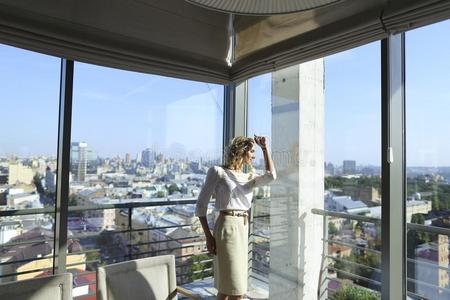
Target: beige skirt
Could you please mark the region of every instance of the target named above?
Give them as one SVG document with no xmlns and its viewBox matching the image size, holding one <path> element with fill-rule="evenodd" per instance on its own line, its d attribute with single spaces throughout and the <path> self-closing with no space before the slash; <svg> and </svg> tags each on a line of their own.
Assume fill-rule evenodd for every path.
<svg viewBox="0 0 450 300">
<path fill-rule="evenodd" d="M 214 227 L 214 235 L 216 243 L 216 255 L 214 261 L 214 284 L 219 293 L 227 295 L 244 295 L 247 291 L 248 261 L 248 222 L 244 223 L 244 217 L 240 216 L 227 216 L 219 214 Z"/>
</svg>

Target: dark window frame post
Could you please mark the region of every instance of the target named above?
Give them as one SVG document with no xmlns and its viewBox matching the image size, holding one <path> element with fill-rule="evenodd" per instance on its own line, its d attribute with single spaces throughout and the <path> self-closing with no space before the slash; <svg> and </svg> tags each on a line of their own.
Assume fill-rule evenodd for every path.
<svg viewBox="0 0 450 300">
<path fill-rule="evenodd" d="M 224 101 L 224 110 L 223 149 L 224 151 L 228 145 L 235 136 L 247 135 L 248 99 L 248 81 L 242 81 L 244 82 L 236 83 L 232 82 L 225 86 Z"/>
<path fill-rule="evenodd" d="M 67 234 L 68 207 L 69 201 L 69 191 L 70 159 L 71 129 L 73 88 L 74 61 L 62 58 L 61 63 L 60 92 L 58 133 L 57 168 L 56 201 L 55 208 L 54 248 L 53 273 L 66 273 Z"/>
</svg>

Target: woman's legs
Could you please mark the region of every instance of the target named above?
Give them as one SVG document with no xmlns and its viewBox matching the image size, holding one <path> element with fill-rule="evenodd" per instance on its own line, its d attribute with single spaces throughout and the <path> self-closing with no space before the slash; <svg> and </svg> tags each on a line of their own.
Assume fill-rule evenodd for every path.
<svg viewBox="0 0 450 300">
<path fill-rule="evenodd" d="M 216 300 L 240 300 L 242 299 L 242 295 L 237 295 L 239 296 L 233 295 L 227 295 L 219 293 L 218 292 Z"/>
<path fill-rule="evenodd" d="M 215 299 L 220 300 L 228 300 L 227 295 L 219 293 L 217 294 L 217 298 Z"/>
</svg>

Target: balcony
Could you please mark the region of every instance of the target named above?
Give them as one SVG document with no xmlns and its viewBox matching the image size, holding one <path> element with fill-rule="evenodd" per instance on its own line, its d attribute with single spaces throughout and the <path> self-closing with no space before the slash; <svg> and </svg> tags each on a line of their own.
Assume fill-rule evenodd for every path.
<svg viewBox="0 0 450 300">
<path fill-rule="evenodd" d="M 312 213 L 322 216 L 324 224 L 322 261 L 321 280 L 319 286 L 319 295 L 327 295 L 327 299 L 342 299 L 343 290 L 347 289 L 362 295 L 371 295 L 369 299 L 377 299 L 381 297 L 381 245 L 382 241 L 381 234 L 381 219 L 358 215 L 354 215 L 318 209 L 313 209 Z M 408 233 L 407 260 L 408 271 L 407 275 L 408 299 L 448 299 L 450 295 L 448 276 L 450 274 L 448 249 L 450 245 L 448 241 L 450 230 L 446 228 L 408 223 L 407 228 Z M 337 223 L 351 229 L 346 232 L 345 228 L 336 229 L 333 225 L 333 233 L 328 232 L 331 224 Z M 419 242 L 414 238 L 418 233 L 428 235 L 428 241 Z"/>
<path fill-rule="evenodd" d="M 176 258 L 177 283 L 206 297 L 214 297 L 211 257 L 206 253 L 202 231 L 191 210 L 207 168 L 222 163 L 224 151 L 234 136 L 268 135 L 279 178 L 272 194 L 256 200 L 250 216 L 249 247 L 249 297 L 256 299 L 346 299 L 346 293 L 377 299 L 450 299 L 449 272 L 450 177 L 447 140 L 448 82 L 448 24 L 434 25 L 450 17 L 450 3 L 444 0 L 334 1 L 332 5 L 290 15 L 260 16 L 232 15 L 191 5 L 188 1 L 116 1 L 109 6 L 100 1 L 85 2 L 69 0 L 69 4 L 10 1 L 0 4 L 0 59 L 5 90 L 1 89 L 2 108 L 0 150 L 0 210 L 1 225 L 0 230 L 0 283 L 70 271 L 74 276 L 74 296 L 78 299 L 95 299 L 97 266 L 150 256 L 173 254 Z M 330 174 L 355 176 L 360 174 L 380 181 L 363 193 L 379 190 L 378 204 L 383 220 L 362 215 L 340 213 L 323 210 L 324 178 Z M 408 214 L 423 214 L 443 213 L 435 226 L 412 224 Z M 404 205 L 409 196 L 423 194 L 429 206 L 425 209 Z M 358 202 L 363 197 L 348 186 L 342 193 Z M 70 196 L 80 193 L 88 205 L 72 204 Z M 88 193 L 102 188 L 108 202 Z M 159 201 L 173 194 L 193 197 Z M 264 168 L 264 157 L 257 157 L 258 168 Z M 422 31 L 423 26 L 433 24 L 434 29 Z"/>
<path fill-rule="evenodd" d="M 212 270 L 212 258 L 207 254 L 204 238 L 198 223 L 169 224 L 172 220 L 166 216 L 166 221 L 152 219 L 155 209 L 181 209 L 191 207 L 196 203 L 195 199 L 179 199 L 170 201 L 134 202 L 88 206 L 70 206 L 68 216 L 77 216 L 81 219 L 83 215 L 113 210 L 115 214 L 116 225 L 114 229 L 95 230 L 84 225 L 77 227 L 73 217 L 68 226 L 71 230 L 68 237 L 68 245 L 79 245 L 68 249 L 66 269 L 74 275 L 74 286 L 73 293 L 76 299 L 95 299 L 96 279 L 96 268 L 101 265 L 144 257 L 168 254 L 174 254 L 176 258 L 177 283 L 207 299 L 213 298 L 216 292 L 213 287 Z M 368 295 L 374 299 L 380 298 L 381 284 L 381 250 L 380 219 L 366 216 L 313 209 L 312 214 L 322 216 L 324 229 L 322 239 L 323 251 L 319 282 L 310 284 L 317 284 L 319 299 L 342 299 L 345 290 Z M 437 299 L 448 299 L 450 292 L 448 285 L 448 256 L 446 264 L 433 248 L 438 241 L 438 247 L 448 247 L 449 229 L 408 223 L 408 238 L 412 244 L 414 235 L 419 232 L 429 234 L 428 243 L 408 245 L 408 281 L 408 296 L 412 299 L 423 299 L 435 294 Z M 249 254 L 249 296 L 253 299 L 268 299 L 270 286 L 270 227 L 269 198 L 256 199 L 250 215 Z M 41 245 L 51 246 L 55 241 L 53 234 L 45 234 L 46 229 L 40 228 L 41 232 L 30 240 L 17 238 L 0 246 L 2 256 L 0 281 L 5 282 L 53 274 L 56 255 L 41 253 L 37 256 L 32 256 L 32 249 Z M 22 216 L 54 216 L 54 209 L 41 209 L 13 210 L 0 211 L 0 217 L 5 219 Z M 22 250 L 21 256 L 10 255 Z"/>
<path fill-rule="evenodd" d="M 185 200 L 177 200 L 144 202 L 144 201 L 113 204 L 103 204 L 87 206 L 69 206 L 68 245 L 77 244 L 77 249 L 68 247 L 66 269 L 73 274 L 74 282 L 73 294 L 76 299 L 95 299 L 96 281 L 96 268 L 102 265 L 151 256 L 174 254 L 176 259 L 177 283 L 205 297 L 215 297 L 212 276 L 212 258 L 207 254 L 204 236 L 196 217 L 191 216 L 197 223 L 169 224 L 175 221 L 167 218 L 158 220 L 153 219 L 152 210 L 165 208 L 182 210 L 186 207 L 194 207 L 196 199 Z M 58 256 L 53 253 L 53 244 L 56 240 L 52 230 L 36 228 L 31 231 L 39 231 L 35 238 L 22 240 L 19 236 L 0 246 L 2 260 L 0 264 L 0 282 L 7 282 L 43 276 L 54 273 L 54 263 Z M 268 278 L 270 258 L 269 251 L 270 236 L 262 235 L 260 226 L 268 226 L 268 215 L 252 215 L 251 225 L 258 221 L 259 232 L 250 232 L 249 265 L 252 284 L 251 295 L 256 298 L 268 298 Z M 109 210 L 115 210 L 116 228 L 99 230 L 86 225 L 83 221 L 85 215 L 91 216 Z M 37 218 L 45 216 L 52 220 L 55 213 L 50 207 L 40 209 L 12 210 L 0 211 L 0 218 L 5 219 L 16 219 L 17 217 L 32 216 Z M 36 246 L 46 244 L 51 253 L 37 253 Z M 23 253 L 15 257 L 20 248 Z"/>
</svg>

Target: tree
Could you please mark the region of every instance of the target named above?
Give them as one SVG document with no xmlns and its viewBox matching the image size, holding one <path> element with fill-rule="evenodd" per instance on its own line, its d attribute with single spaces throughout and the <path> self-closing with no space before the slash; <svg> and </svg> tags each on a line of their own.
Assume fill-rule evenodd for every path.
<svg viewBox="0 0 450 300">
<path fill-rule="evenodd" d="M 347 285 L 345 285 L 333 295 L 333 298 L 337 300 L 376 300 L 381 299 L 380 295 L 378 292 L 366 289 L 366 288 L 359 287 Z"/>
<path fill-rule="evenodd" d="M 439 199 L 435 198 L 433 198 L 432 203 L 432 210 L 437 211 L 441 210 L 441 208 Z"/>
<path fill-rule="evenodd" d="M 338 233 L 338 230 L 336 226 L 333 222 L 329 222 L 328 225 L 328 233 L 332 235 L 334 235 Z"/>
<path fill-rule="evenodd" d="M 423 215 L 423 214 L 418 213 L 411 215 L 411 223 L 420 224 L 424 225 L 425 219 Z"/>
<path fill-rule="evenodd" d="M 169 195 L 172 195 L 173 193 L 178 191 L 179 192 L 180 190 L 178 186 L 174 183 L 172 183 L 168 188 Z"/>
<path fill-rule="evenodd" d="M 43 177 L 40 174 L 36 173 L 33 178 L 33 183 L 35 186 L 39 194 L 43 194 L 44 193 L 44 189 L 42 185 L 42 181 Z"/>
<path fill-rule="evenodd" d="M 417 231 L 413 230 L 413 232 L 416 236 L 415 239 L 419 244 L 426 243 L 432 240 L 428 232 L 421 231 Z M 424 225 L 425 221 L 425 218 L 423 214 L 418 213 L 411 215 L 411 223 L 413 223 L 417 224 Z"/>
<path fill-rule="evenodd" d="M 188 263 L 190 266 L 189 274 L 191 274 L 190 280 L 193 281 L 199 279 L 204 279 L 204 278 L 213 276 L 212 266 L 212 262 L 210 257 L 206 254 L 199 254 L 201 255 L 196 255 L 189 258 Z"/>
<path fill-rule="evenodd" d="M 352 279 L 344 273 L 338 271 L 343 271 L 364 277 L 370 279 L 376 278 L 375 269 L 380 269 L 380 256 L 376 254 L 370 252 L 366 252 L 365 254 L 349 256 L 344 259 L 338 260 L 334 263 L 334 268 L 338 270 L 337 273 L 339 278 L 346 279 Z M 367 286 L 368 282 L 362 279 L 358 284 L 362 286 Z"/>
</svg>

